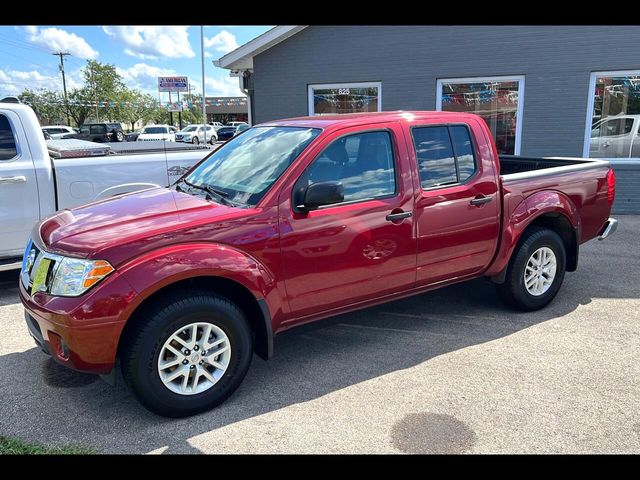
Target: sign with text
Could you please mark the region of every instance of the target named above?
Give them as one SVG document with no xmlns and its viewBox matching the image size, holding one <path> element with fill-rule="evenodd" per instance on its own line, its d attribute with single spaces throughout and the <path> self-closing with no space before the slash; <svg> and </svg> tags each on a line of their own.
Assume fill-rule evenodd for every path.
<svg viewBox="0 0 640 480">
<path fill-rule="evenodd" d="M 174 76 L 172 77 L 158 77 L 158 88 L 159 92 L 188 92 L 189 89 L 188 84 L 188 77 L 184 76 Z"/>
<path fill-rule="evenodd" d="M 183 107 L 182 102 L 170 102 L 172 103 L 168 103 L 167 110 L 170 112 L 181 112 L 183 111 Z"/>
</svg>

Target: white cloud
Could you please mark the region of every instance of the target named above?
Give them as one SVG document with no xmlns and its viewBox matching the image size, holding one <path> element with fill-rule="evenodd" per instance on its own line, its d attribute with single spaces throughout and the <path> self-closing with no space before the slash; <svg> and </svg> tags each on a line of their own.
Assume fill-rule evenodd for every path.
<svg viewBox="0 0 640 480">
<path fill-rule="evenodd" d="M 226 30 L 222 30 L 222 31 L 210 38 L 205 37 L 204 42 L 205 48 L 209 48 L 214 47 L 216 51 L 225 54 L 238 48 L 238 44 L 235 36 Z"/>
<path fill-rule="evenodd" d="M 157 77 L 162 76 L 169 76 L 178 74 L 174 69 L 163 68 L 142 63 L 138 63 L 126 69 L 116 67 L 117 72 L 121 75 L 126 85 L 130 88 L 134 88 L 153 95 L 157 94 Z"/>
<path fill-rule="evenodd" d="M 245 96 L 239 87 L 239 78 L 226 76 L 219 79 L 220 78 L 205 77 L 206 89 L 206 93 L 207 97 L 212 96 Z"/>
<path fill-rule="evenodd" d="M 25 29 L 28 41 L 34 44 L 51 50 L 51 52 L 62 51 L 71 53 L 71 55 L 85 59 L 94 59 L 98 57 L 99 52 L 92 48 L 85 39 L 73 33 L 53 27 L 40 29 L 35 26 L 27 26 Z"/>
<path fill-rule="evenodd" d="M 61 77 L 55 73 L 54 75 L 43 73 L 37 70 L 23 71 L 7 69 L 0 69 L 0 95 L 14 95 L 19 94 L 26 88 L 37 90 L 43 88 L 54 90 L 62 91 L 62 84 Z M 66 78 L 68 91 L 81 86 L 81 81 L 79 71 L 68 73 Z"/>
<path fill-rule="evenodd" d="M 189 42 L 188 26 L 105 26 L 101 28 L 104 32 L 125 46 L 124 52 L 128 55 L 144 59 L 173 58 L 193 58 L 195 54 Z"/>
</svg>

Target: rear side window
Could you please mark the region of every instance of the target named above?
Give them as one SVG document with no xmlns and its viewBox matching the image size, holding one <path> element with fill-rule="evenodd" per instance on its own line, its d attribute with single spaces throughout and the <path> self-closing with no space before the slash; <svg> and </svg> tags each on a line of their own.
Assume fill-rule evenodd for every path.
<svg viewBox="0 0 640 480">
<path fill-rule="evenodd" d="M 412 133 L 418 166 L 421 185 L 423 189 L 456 184 L 464 182 L 474 174 L 476 166 L 473 147 L 468 129 L 464 126 L 458 125 L 448 126 L 418 127 L 412 129 Z"/>
<path fill-rule="evenodd" d="M 90 128 L 90 133 L 93 134 L 102 134 L 106 132 L 106 126 L 104 125 L 91 125 Z"/>
<path fill-rule="evenodd" d="M 0 161 L 5 160 L 9 160 L 13 158 L 17 155 L 17 149 L 14 135 L 7 117 L 0 113 Z"/>
</svg>

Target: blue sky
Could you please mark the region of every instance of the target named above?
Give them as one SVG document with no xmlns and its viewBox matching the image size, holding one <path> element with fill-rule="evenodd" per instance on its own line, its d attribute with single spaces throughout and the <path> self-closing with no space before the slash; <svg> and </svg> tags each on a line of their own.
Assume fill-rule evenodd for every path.
<svg viewBox="0 0 640 480">
<path fill-rule="evenodd" d="M 45 88 L 62 90 L 61 76 L 58 68 L 59 58 L 50 53 L 65 50 L 73 55 L 66 57 L 65 68 L 68 90 L 82 85 L 82 68 L 88 59 L 114 64 L 129 88 L 136 88 L 157 97 L 157 77 L 169 75 L 187 75 L 197 92 L 201 92 L 200 26 L 0 26 L 0 96 L 18 94 L 25 88 Z M 215 67 L 212 61 L 270 29 L 272 26 L 206 26 L 204 30 L 205 42 L 205 79 L 207 96 L 232 96 L 243 95 L 238 88 L 238 79 L 229 77 L 229 71 Z M 164 93 L 161 100 L 166 101 L 168 94 Z"/>
</svg>

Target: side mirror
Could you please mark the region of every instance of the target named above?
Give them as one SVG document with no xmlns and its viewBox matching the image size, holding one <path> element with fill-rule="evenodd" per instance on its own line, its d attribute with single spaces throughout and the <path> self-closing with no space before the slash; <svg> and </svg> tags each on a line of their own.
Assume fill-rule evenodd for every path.
<svg viewBox="0 0 640 480">
<path fill-rule="evenodd" d="M 328 181 L 315 183 L 307 187 L 303 195 L 303 200 L 301 205 L 297 205 L 296 208 L 301 212 L 307 212 L 319 208 L 320 206 L 340 203 L 344 201 L 344 189 L 341 182 Z"/>
</svg>

